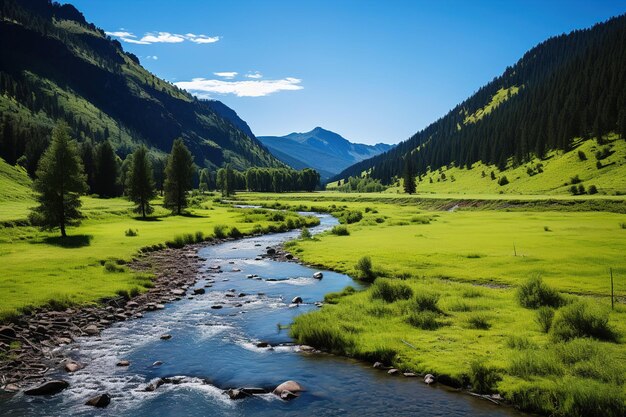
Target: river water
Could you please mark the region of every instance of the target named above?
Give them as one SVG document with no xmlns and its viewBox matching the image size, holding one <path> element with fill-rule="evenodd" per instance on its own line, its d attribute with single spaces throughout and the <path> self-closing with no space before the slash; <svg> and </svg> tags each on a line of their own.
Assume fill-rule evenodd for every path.
<svg viewBox="0 0 626 417">
<path fill-rule="evenodd" d="M 205 277 L 196 286 L 212 285 L 205 294 L 169 304 L 162 310 L 146 314 L 143 319 L 121 322 L 102 332 L 99 337 L 84 338 L 67 347 L 67 355 L 88 366 L 73 374 L 58 373 L 58 377 L 68 380 L 71 387 L 52 397 L 29 397 L 19 394 L 7 401 L 0 400 L 0 416 L 222 416 L 275 416 L 280 415 L 319 416 L 353 415 L 366 416 L 521 416 L 516 411 L 440 387 L 425 385 L 420 379 L 392 376 L 361 362 L 325 354 L 306 354 L 289 345 L 292 341 L 285 327 L 298 315 L 317 308 L 313 302 L 323 300 L 324 294 L 340 290 L 348 285 L 359 287 L 349 276 L 324 270 L 323 280 L 312 279 L 315 270 L 298 264 L 254 259 L 267 248 L 296 237 L 298 232 L 294 231 L 230 242 L 201 249 L 199 254 L 206 259 L 205 269 L 219 264 L 224 273 L 212 274 L 201 271 Z M 223 389 L 239 387 L 259 387 L 271 389 L 289 378 L 297 381 L 307 389 L 299 398 L 286 402 L 270 394 L 234 401 L 223 394 Z M 83 405 L 87 398 L 106 391 L 112 397 L 111 404 L 103 410 Z M 157 378 L 183 376 L 181 384 L 166 384 L 151 392 L 145 392 L 146 385 Z M 337 220 L 328 215 L 319 215 L 321 224 L 310 231 L 318 233 L 335 225 Z M 290 307 L 291 299 L 300 295 L 305 303 L 297 307 Z M 117 367 L 116 363 L 123 359 L 131 361 L 130 367 Z M 259 341 L 267 342 L 275 348 L 257 348 Z M 172 335 L 171 340 L 161 340 L 160 336 L 166 333 Z M 260 279 L 248 279 L 247 274 L 257 274 Z M 210 308 L 221 303 L 222 309 Z"/>
</svg>

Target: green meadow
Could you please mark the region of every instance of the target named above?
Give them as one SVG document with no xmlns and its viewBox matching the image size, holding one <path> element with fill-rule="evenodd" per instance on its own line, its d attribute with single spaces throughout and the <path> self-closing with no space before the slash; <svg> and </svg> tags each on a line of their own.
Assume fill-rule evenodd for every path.
<svg viewBox="0 0 626 417">
<path fill-rule="evenodd" d="M 239 198 L 273 207 L 326 210 L 343 219 L 344 226 L 311 239 L 302 239 L 287 245 L 304 262 L 376 281 L 366 290 L 358 293 L 350 289 L 326 297 L 327 304 L 318 311 L 297 318 L 291 330 L 297 341 L 372 362 L 381 361 L 405 371 L 436 374 L 441 382 L 485 393 L 497 392 L 524 410 L 559 416 L 584 416 L 601 409 L 608 415 L 622 415 L 626 409 L 626 305 L 626 215 L 622 212 L 578 210 L 586 204 L 584 200 L 554 207 L 549 199 L 538 199 L 532 210 L 508 210 L 506 197 L 497 204 L 452 211 L 426 210 L 429 205 L 417 199 L 393 203 L 385 194 L 367 195 L 323 194 L 304 196 L 241 194 Z M 520 301 L 519 289 L 535 277 L 541 277 L 543 288 L 530 290 L 531 298 L 547 294 L 557 298 L 529 306 Z M 613 271 L 616 307 L 611 311 L 609 270 Z M 345 212 L 361 212 L 361 219 L 350 224 Z M 361 260 L 365 256 L 371 260 L 371 269 L 364 271 Z"/>
</svg>

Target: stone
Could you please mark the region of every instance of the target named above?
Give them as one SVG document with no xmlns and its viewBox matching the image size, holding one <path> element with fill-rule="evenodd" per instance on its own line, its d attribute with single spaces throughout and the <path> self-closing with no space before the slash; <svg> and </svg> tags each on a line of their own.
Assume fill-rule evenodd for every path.
<svg viewBox="0 0 626 417">
<path fill-rule="evenodd" d="M 429 385 L 435 383 L 436 381 L 436 379 L 434 375 L 430 374 L 426 374 L 424 377 L 424 382 Z"/>
<path fill-rule="evenodd" d="M 390 368 L 392 369 L 389 369 L 387 373 L 390 375 L 397 375 L 399 374 L 399 370 L 394 368 Z"/>
<path fill-rule="evenodd" d="M 305 352 L 314 352 L 315 350 L 315 348 L 311 346 L 306 345 L 302 345 L 299 347 L 300 351 Z"/>
<path fill-rule="evenodd" d="M 110 403 L 111 399 L 109 395 L 106 393 L 95 396 L 89 399 L 85 404 L 86 405 L 92 406 L 98 408 L 103 408 L 107 407 Z"/>
<path fill-rule="evenodd" d="M 6 326 L 2 326 L 4 327 L 0 327 L 0 340 L 12 341 L 16 339 L 17 335 L 15 331 L 12 327 Z"/>
<path fill-rule="evenodd" d="M 29 389 L 23 392 L 26 395 L 36 396 L 43 395 L 53 395 L 62 391 L 68 387 L 69 383 L 63 380 L 52 380 L 44 383 L 34 388 Z"/>
<path fill-rule="evenodd" d="M 183 296 L 185 294 L 185 290 L 181 289 L 174 289 L 170 291 L 173 295 L 179 296 Z"/>
<path fill-rule="evenodd" d="M 384 368 L 384 367 L 383 363 L 379 362 L 375 362 L 373 365 L 373 368 L 380 369 Z"/>
<path fill-rule="evenodd" d="M 280 392 L 280 398 L 287 401 L 292 399 L 298 397 L 298 394 L 292 392 L 287 390 Z"/>
<path fill-rule="evenodd" d="M 193 291 L 194 294 L 196 295 L 205 294 L 206 290 L 203 288 L 195 288 Z"/>
<path fill-rule="evenodd" d="M 237 400 L 245 398 L 250 396 L 252 394 L 249 394 L 241 389 L 228 389 L 228 390 L 224 392 L 228 395 L 231 400 Z"/>
<path fill-rule="evenodd" d="M 80 364 L 72 361 L 73 362 L 67 362 L 64 367 L 65 371 L 71 373 L 75 372 L 83 368 L 84 367 Z"/>
<path fill-rule="evenodd" d="M 318 271 L 313 274 L 313 278 L 320 280 L 323 278 L 323 273 Z"/>
<path fill-rule="evenodd" d="M 96 335 L 97 335 L 101 332 L 100 331 L 96 325 L 95 325 L 92 324 L 87 326 L 83 329 L 85 333 L 91 336 Z"/>
<path fill-rule="evenodd" d="M 256 347 L 261 348 L 265 348 L 270 347 L 270 344 L 267 342 L 262 342 L 264 341 L 256 343 Z"/>
<path fill-rule="evenodd" d="M 408 377 L 416 377 L 417 375 L 415 373 L 411 372 L 405 372 L 404 371 L 403 376 Z"/>
<path fill-rule="evenodd" d="M 210 307 L 213 309 L 221 309 L 224 307 L 221 305 L 214 305 Z"/>
<path fill-rule="evenodd" d="M 246 387 L 242 388 L 238 388 L 242 391 L 250 395 L 254 395 L 265 394 L 267 393 L 267 390 L 262 388 L 254 387 Z"/>
<path fill-rule="evenodd" d="M 283 393 L 287 391 L 291 394 L 294 395 L 299 392 L 304 391 L 304 389 L 297 381 L 289 380 L 282 383 L 275 388 L 273 392 L 274 394 L 279 396 L 282 398 Z"/>
<path fill-rule="evenodd" d="M 121 367 L 128 367 L 130 365 L 130 361 L 126 360 L 119 360 L 121 361 L 117 362 L 116 366 Z"/>
<path fill-rule="evenodd" d="M 160 336 L 160 339 L 163 340 L 168 340 L 172 338 L 171 334 L 164 334 Z"/>
<path fill-rule="evenodd" d="M 252 274 L 248 274 L 247 276 L 246 274 L 246 278 L 251 279 L 254 277 Z"/>
<path fill-rule="evenodd" d="M 293 304 L 299 304 L 303 302 L 302 298 L 299 296 L 297 296 L 293 298 L 291 302 Z"/>
<path fill-rule="evenodd" d="M 164 363 L 161 361 L 156 361 L 151 365 L 154 367 L 156 367 L 161 365 Z"/>
<path fill-rule="evenodd" d="M 268 248 L 270 249 L 267 249 L 266 254 L 272 256 L 270 255 L 275 255 L 276 253 L 276 249 L 272 248 Z"/>
</svg>

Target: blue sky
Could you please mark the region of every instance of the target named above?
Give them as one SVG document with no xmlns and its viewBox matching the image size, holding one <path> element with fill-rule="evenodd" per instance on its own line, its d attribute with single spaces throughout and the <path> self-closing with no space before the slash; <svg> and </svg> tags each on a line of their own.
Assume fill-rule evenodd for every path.
<svg viewBox="0 0 626 417">
<path fill-rule="evenodd" d="M 625 1 L 550 1 L 520 0 L 482 1 L 320 0 L 316 1 L 158 0 L 73 0 L 87 19 L 122 41 L 125 49 L 139 56 L 143 65 L 157 75 L 191 90 L 200 96 L 218 99 L 237 111 L 257 135 L 283 135 L 294 131 L 303 132 L 319 126 L 338 132 L 350 140 L 365 143 L 398 143 L 428 125 L 518 60 L 530 48 L 551 36 L 590 26 L 626 11 Z"/>
</svg>

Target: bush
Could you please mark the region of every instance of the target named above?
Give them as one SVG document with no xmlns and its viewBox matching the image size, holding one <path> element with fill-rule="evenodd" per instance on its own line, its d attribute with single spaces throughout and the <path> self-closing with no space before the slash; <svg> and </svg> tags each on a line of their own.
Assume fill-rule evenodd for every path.
<svg viewBox="0 0 626 417">
<path fill-rule="evenodd" d="M 349 231 L 347 227 L 342 225 L 337 225 L 336 227 L 335 225 L 331 231 L 332 234 L 339 236 L 346 236 L 350 235 Z"/>
<path fill-rule="evenodd" d="M 409 314 L 407 321 L 411 326 L 425 330 L 435 330 L 440 327 L 441 327 L 442 323 L 438 319 L 438 314 L 432 311 L 418 311 Z"/>
<path fill-rule="evenodd" d="M 105 271 L 111 273 L 115 273 L 124 272 L 125 268 L 119 265 L 115 262 L 111 260 L 109 260 L 104 263 L 104 267 Z"/>
<path fill-rule="evenodd" d="M 603 168 L 603 166 L 602 162 L 598 160 L 596 163 L 596 168 L 599 169 Z"/>
<path fill-rule="evenodd" d="M 578 175 L 573 176 L 575 177 L 571 177 L 570 182 L 571 185 L 573 185 L 581 183 L 582 181 L 579 177 Z"/>
<path fill-rule="evenodd" d="M 441 312 L 438 306 L 439 295 L 431 293 L 418 293 L 414 298 L 412 307 L 418 311 L 424 311 Z"/>
<path fill-rule="evenodd" d="M 509 184 L 509 181 L 506 176 L 502 176 L 498 181 L 498 185 L 503 186 Z"/>
<path fill-rule="evenodd" d="M 579 184 L 578 187 L 578 194 L 583 195 L 581 194 L 585 194 L 585 188 L 583 184 Z"/>
<path fill-rule="evenodd" d="M 594 185 L 590 185 L 588 190 L 588 194 L 593 195 L 598 193 L 597 187 Z"/>
<path fill-rule="evenodd" d="M 359 222 L 362 218 L 363 216 L 361 211 L 354 211 L 350 210 L 345 212 L 344 213 L 339 219 L 341 223 L 345 223 L 350 224 Z"/>
<path fill-rule="evenodd" d="M 228 228 L 224 225 L 215 225 L 214 228 L 214 234 L 216 238 L 222 239 L 226 237 L 226 230 Z"/>
<path fill-rule="evenodd" d="M 555 312 L 553 308 L 545 306 L 541 306 L 537 311 L 535 319 L 536 322 L 539 326 L 542 332 L 548 333 L 551 327 Z"/>
<path fill-rule="evenodd" d="M 558 307 L 563 304 L 563 298 L 557 291 L 543 282 L 540 276 L 536 276 L 531 278 L 525 283 L 518 288 L 516 296 L 521 306 L 527 308 L 537 308 L 543 306 Z"/>
<path fill-rule="evenodd" d="M 626 229 L 626 222 L 623 222 L 619 223 L 620 228 L 622 229 Z"/>
<path fill-rule="evenodd" d="M 129 237 L 133 237 L 138 236 L 138 229 L 132 229 L 130 228 L 125 231 L 125 236 Z"/>
<path fill-rule="evenodd" d="M 373 299 L 381 299 L 388 303 L 394 302 L 398 300 L 405 300 L 410 298 L 413 296 L 413 292 L 410 286 L 402 282 L 393 281 L 388 279 L 378 279 L 373 285 L 371 291 L 371 295 Z"/>
<path fill-rule="evenodd" d="M 195 234 L 194 239 L 196 243 L 203 242 L 204 240 L 204 233 L 201 231 L 196 231 Z"/>
<path fill-rule="evenodd" d="M 371 257 L 365 256 L 358 260 L 355 266 L 357 273 L 357 278 L 369 282 L 373 282 L 376 277 L 372 267 Z"/>
<path fill-rule="evenodd" d="M 467 322 L 468 322 L 469 327 L 474 329 L 481 330 L 488 330 L 491 326 L 491 324 L 486 316 L 482 314 L 474 314 L 469 317 Z"/>
<path fill-rule="evenodd" d="M 493 392 L 495 386 L 502 378 L 497 368 L 486 366 L 480 360 L 476 359 L 470 363 L 469 377 L 471 385 L 474 391 L 481 394 L 487 394 Z"/>
<path fill-rule="evenodd" d="M 580 161 L 584 161 L 587 160 L 586 154 L 581 150 L 578 151 L 578 156 Z"/>
<path fill-rule="evenodd" d="M 243 235 L 244 234 L 235 227 L 233 227 L 229 232 L 229 237 L 237 239 L 242 237 Z"/>
<path fill-rule="evenodd" d="M 308 228 L 307 227 L 303 227 L 301 230 L 300 237 L 302 239 L 311 239 L 312 235 Z"/>
<path fill-rule="evenodd" d="M 580 337 L 589 337 L 601 340 L 614 341 L 618 338 L 608 322 L 609 319 L 608 312 L 599 310 L 591 307 L 585 302 L 580 301 L 562 308 L 558 311 L 552 324 L 551 333 L 554 340 L 561 341 L 565 341 Z"/>
<path fill-rule="evenodd" d="M 574 185 L 572 185 L 569 190 L 572 195 L 578 195 L 578 187 Z"/>
</svg>

